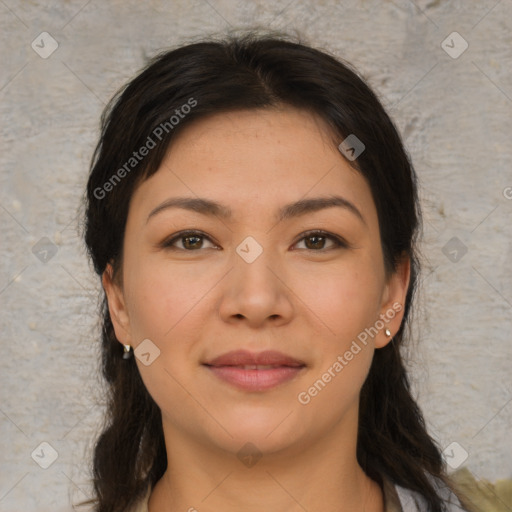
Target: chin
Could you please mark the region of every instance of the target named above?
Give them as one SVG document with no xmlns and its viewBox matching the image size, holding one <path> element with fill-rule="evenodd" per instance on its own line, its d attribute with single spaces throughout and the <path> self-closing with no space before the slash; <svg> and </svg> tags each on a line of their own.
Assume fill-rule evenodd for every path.
<svg viewBox="0 0 512 512">
<path fill-rule="evenodd" d="M 223 436 L 224 440 L 229 444 L 229 449 L 237 451 L 247 443 L 253 443 L 261 452 L 270 453 L 285 449 L 299 440 L 302 430 L 297 423 L 298 419 L 291 413 L 293 409 L 265 410 L 261 411 L 245 409 L 237 413 L 233 412 L 219 421 L 233 437 Z"/>
</svg>

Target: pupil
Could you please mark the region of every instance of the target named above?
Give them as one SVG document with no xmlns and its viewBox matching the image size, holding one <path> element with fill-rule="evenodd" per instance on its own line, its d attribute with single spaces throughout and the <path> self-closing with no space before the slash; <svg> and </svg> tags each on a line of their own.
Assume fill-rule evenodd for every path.
<svg viewBox="0 0 512 512">
<path fill-rule="evenodd" d="M 313 240 L 313 244 L 314 248 L 321 248 L 322 244 L 323 240 L 324 242 L 324 237 L 314 235 L 309 237 L 308 236 L 308 240 Z M 315 241 L 316 239 L 316 243 Z M 319 245 L 320 243 L 320 247 Z"/>
<path fill-rule="evenodd" d="M 196 236 L 189 236 L 184 238 L 185 242 L 184 246 L 188 248 L 197 248 L 199 244 L 195 244 L 193 243 L 191 244 L 187 242 L 194 239 L 196 242 L 200 242 L 201 241 L 200 237 Z"/>
</svg>

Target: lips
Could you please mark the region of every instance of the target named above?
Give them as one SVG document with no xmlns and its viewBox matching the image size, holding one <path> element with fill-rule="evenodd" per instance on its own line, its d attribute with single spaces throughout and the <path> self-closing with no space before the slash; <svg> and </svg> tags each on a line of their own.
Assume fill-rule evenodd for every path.
<svg viewBox="0 0 512 512">
<path fill-rule="evenodd" d="M 304 362 L 282 353 L 274 351 L 268 351 L 256 353 L 240 350 L 226 353 L 211 360 L 204 364 L 216 377 L 225 382 L 242 390 L 249 391 L 265 391 L 294 378 L 301 373 L 306 366 Z"/>
<path fill-rule="evenodd" d="M 291 367 L 296 367 L 305 366 L 304 362 L 282 353 L 275 351 L 266 351 L 258 353 L 254 353 L 244 350 L 238 350 L 225 353 L 205 363 L 206 365 L 215 367 L 224 366 L 249 367 L 245 369 L 259 369 L 257 367 L 280 367 L 284 366 Z"/>
</svg>

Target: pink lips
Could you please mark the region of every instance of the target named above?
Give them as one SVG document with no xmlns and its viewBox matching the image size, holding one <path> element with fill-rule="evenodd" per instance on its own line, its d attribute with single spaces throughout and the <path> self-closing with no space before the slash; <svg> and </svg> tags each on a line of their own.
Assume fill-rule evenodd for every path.
<svg viewBox="0 0 512 512">
<path fill-rule="evenodd" d="M 239 388 L 250 391 L 264 391 L 294 378 L 306 366 L 304 362 L 275 351 L 266 351 L 258 353 L 253 353 L 242 350 L 228 352 L 204 364 L 212 373 L 221 379 Z"/>
</svg>

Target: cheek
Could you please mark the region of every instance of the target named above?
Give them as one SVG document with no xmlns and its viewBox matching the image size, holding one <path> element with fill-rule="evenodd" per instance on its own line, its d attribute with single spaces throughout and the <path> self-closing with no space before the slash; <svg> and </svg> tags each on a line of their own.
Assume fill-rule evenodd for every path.
<svg viewBox="0 0 512 512">
<path fill-rule="evenodd" d="M 313 418 L 324 417 L 326 421 L 339 421 L 357 401 L 359 394 L 370 368 L 374 352 L 372 337 L 368 335 L 369 329 L 378 320 L 380 292 L 378 276 L 367 269 L 361 270 L 355 265 L 335 273 L 329 273 L 329 279 L 325 279 L 321 290 L 314 294 L 308 285 L 313 281 L 312 277 L 305 282 L 301 292 L 307 297 L 304 301 L 315 314 L 310 316 L 319 327 L 319 335 L 315 336 L 315 350 L 317 357 L 314 370 L 297 397 L 300 404 L 307 406 L 303 412 Z"/>
<path fill-rule="evenodd" d="M 191 387 L 190 382 L 196 370 L 193 356 L 194 340 L 199 339 L 205 316 L 204 307 L 206 301 L 202 300 L 213 285 L 208 278 L 202 279 L 197 274 L 191 275 L 183 268 L 169 272 L 165 264 L 141 266 L 139 274 L 132 273 L 130 280 L 130 324 L 136 345 L 147 338 L 159 349 L 158 355 L 150 365 L 144 365 L 140 359 L 136 361 L 141 377 L 148 392 L 163 411 L 182 408 L 194 412 L 196 405 L 185 390 Z"/>
<path fill-rule="evenodd" d="M 348 343 L 378 319 L 382 289 L 382 278 L 378 268 L 363 257 L 351 259 L 344 264 L 321 273 L 304 272 L 293 288 L 301 299 L 305 306 L 305 311 L 310 313 L 311 321 L 321 329 L 324 339 L 333 347 L 333 340 L 338 349 L 342 349 L 344 344 Z"/>
<path fill-rule="evenodd" d="M 303 389 L 305 401 L 311 399 L 317 412 L 324 414 L 335 402 L 340 407 L 331 414 L 344 414 L 348 406 L 356 400 L 370 367 L 374 352 L 372 340 L 374 331 L 370 329 L 379 318 L 383 280 L 379 267 L 368 257 L 361 255 L 361 257 L 348 259 L 335 270 L 330 269 L 323 275 L 309 275 L 297 284 L 298 295 L 308 307 L 303 309 L 309 313 L 312 324 L 319 326 L 316 340 L 317 368 L 307 388 Z"/>
<path fill-rule="evenodd" d="M 130 274 L 129 283 L 126 288 L 129 302 L 130 325 L 136 340 L 147 338 L 154 339 L 156 343 L 166 343 L 176 335 L 184 326 L 197 325 L 197 318 L 201 311 L 201 303 L 212 287 L 215 281 L 212 275 L 207 273 L 203 276 L 184 267 L 170 270 L 169 266 L 149 262 Z"/>
</svg>

